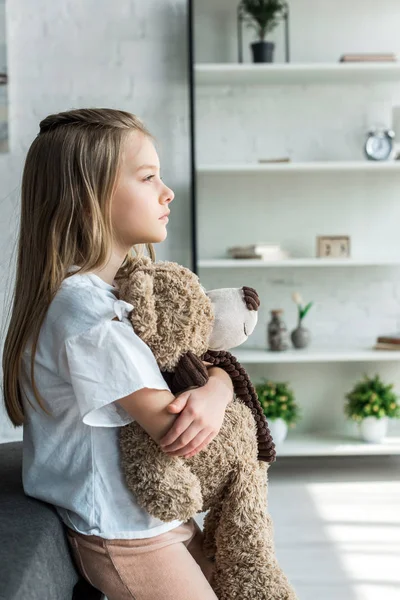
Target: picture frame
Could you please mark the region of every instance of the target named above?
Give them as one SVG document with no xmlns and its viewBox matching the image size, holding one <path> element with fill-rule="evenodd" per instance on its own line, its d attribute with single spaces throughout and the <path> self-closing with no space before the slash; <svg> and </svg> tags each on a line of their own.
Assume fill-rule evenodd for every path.
<svg viewBox="0 0 400 600">
<path fill-rule="evenodd" d="M 335 259 L 344 258 L 342 259 L 350 258 L 351 254 L 351 245 L 350 236 L 340 235 L 342 236 L 317 236 L 317 258 Z"/>
</svg>

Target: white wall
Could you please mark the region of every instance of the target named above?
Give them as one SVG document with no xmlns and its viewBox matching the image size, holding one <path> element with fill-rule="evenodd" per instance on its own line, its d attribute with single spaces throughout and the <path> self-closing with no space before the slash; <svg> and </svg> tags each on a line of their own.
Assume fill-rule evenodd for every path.
<svg viewBox="0 0 400 600">
<path fill-rule="evenodd" d="M 200 174 L 198 178 L 199 258 L 223 258 L 228 246 L 262 241 L 279 243 L 295 257 L 314 257 L 317 235 L 351 235 L 353 258 L 400 257 L 400 176 L 396 174 L 358 173 L 250 174 Z M 196 96 L 197 128 L 197 162 L 210 164 L 257 163 L 258 159 L 288 156 L 294 161 L 318 161 L 363 160 L 363 146 L 369 126 L 377 119 L 391 126 L 391 106 L 400 103 L 400 82 L 359 84 L 355 82 L 311 84 L 305 82 L 297 85 L 197 86 Z M 296 308 L 291 299 L 292 291 L 301 291 L 305 301 L 313 300 L 315 304 L 305 323 L 312 331 L 314 347 L 371 348 L 378 334 L 400 332 L 400 268 L 382 267 L 342 268 L 309 268 L 200 270 L 203 283 L 207 288 L 248 285 L 257 288 L 261 298 L 259 323 L 246 347 L 266 348 L 266 327 L 271 309 L 283 308 L 289 330 L 296 326 Z M 292 62 L 336 62 L 344 52 L 400 52 L 400 5 L 394 0 L 378 4 L 372 0 L 298 0 L 290 2 Z M 343 396 L 364 372 L 379 372 L 400 390 L 399 364 L 315 364 L 248 367 L 253 379 L 263 376 L 291 381 L 306 417 L 297 430 L 344 428 Z M 196 61 L 201 62 L 237 62 L 235 3 L 225 0 L 204 0 L 196 3 Z M 283 62 L 283 32 L 279 29 L 271 39 L 276 41 L 276 62 Z M 245 62 L 251 62 L 248 47 L 252 33 L 246 31 Z M 400 431 L 399 422 L 391 428 Z"/>
<path fill-rule="evenodd" d="M 177 261 L 190 266 L 190 247 L 189 166 L 186 0 L 147 0 L 143 2 L 124 0 L 112 3 L 102 0 L 79 2 L 54 2 L 50 0 L 7 0 L 6 5 L 6 25 L 9 80 L 10 152 L 0 155 L 0 297 L 0 320 L 4 322 L 5 291 L 10 294 L 13 285 L 15 252 L 19 212 L 19 197 L 21 174 L 25 153 L 38 131 L 39 121 L 48 114 L 78 107 L 110 107 L 124 109 L 139 115 L 157 138 L 164 180 L 175 190 L 167 241 L 156 247 L 157 258 Z M 0 414 L 0 441 L 21 438 L 22 429 L 14 430 Z"/>
</svg>

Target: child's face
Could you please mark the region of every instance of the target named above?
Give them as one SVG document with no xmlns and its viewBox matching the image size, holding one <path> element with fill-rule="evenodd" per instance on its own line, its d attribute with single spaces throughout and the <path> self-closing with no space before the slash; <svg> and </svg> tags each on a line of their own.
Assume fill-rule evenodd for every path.
<svg viewBox="0 0 400 600">
<path fill-rule="evenodd" d="M 135 244 L 148 243 L 159 243 L 167 237 L 167 219 L 159 219 L 170 211 L 169 204 L 174 199 L 174 192 L 164 184 L 160 177 L 160 165 L 158 156 L 154 146 L 150 139 L 140 132 L 134 131 L 127 137 L 122 156 L 118 181 L 111 208 L 112 220 L 118 243 L 128 250 Z"/>
</svg>

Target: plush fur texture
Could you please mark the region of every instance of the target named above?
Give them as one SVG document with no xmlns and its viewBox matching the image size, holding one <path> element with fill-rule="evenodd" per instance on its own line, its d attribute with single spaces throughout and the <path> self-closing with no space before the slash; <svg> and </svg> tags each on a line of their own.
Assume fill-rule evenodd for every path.
<svg viewBox="0 0 400 600">
<path fill-rule="evenodd" d="M 204 524 L 204 551 L 215 563 L 215 572 L 211 583 L 219 600 L 296 600 L 296 595 L 275 557 L 272 522 L 267 510 L 267 464 L 258 461 L 256 425 L 250 409 L 234 398 L 226 410 L 222 426 L 218 434 L 204 450 L 189 459 L 167 456 L 144 430 L 135 422 L 121 428 L 120 441 L 122 465 L 127 485 L 140 505 L 154 516 L 164 521 L 178 519 L 186 521 L 198 512 L 208 511 Z M 143 257 L 129 276 L 123 280 L 118 279 L 121 298 L 133 304 L 134 308 L 130 316 L 135 331 L 151 348 L 161 369 L 173 371 L 183 354 L 189 351 L 201 356 L 207 349 L 209 340 L 216 322 L 212 304 L 195 274 L 175 263 L 164 262 L 154 263 Z"/>
</svg>

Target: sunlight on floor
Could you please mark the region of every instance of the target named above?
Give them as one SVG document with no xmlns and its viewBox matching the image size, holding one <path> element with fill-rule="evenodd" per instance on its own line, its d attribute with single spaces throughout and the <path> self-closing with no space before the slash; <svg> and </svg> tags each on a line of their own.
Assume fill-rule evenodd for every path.
<svg viewBox="0 0 400 600">
<path fill-rule="evenodd" d="M 348 482 L 321 482 L 315 483 L 282 481 L 270 486 L 269 508 L 274 521 L 276 549 L 279 561 L 296 589 L 300 600 L 382 600 L 400 600 L 400 482 L 378 481 Z"/>
</svg>

